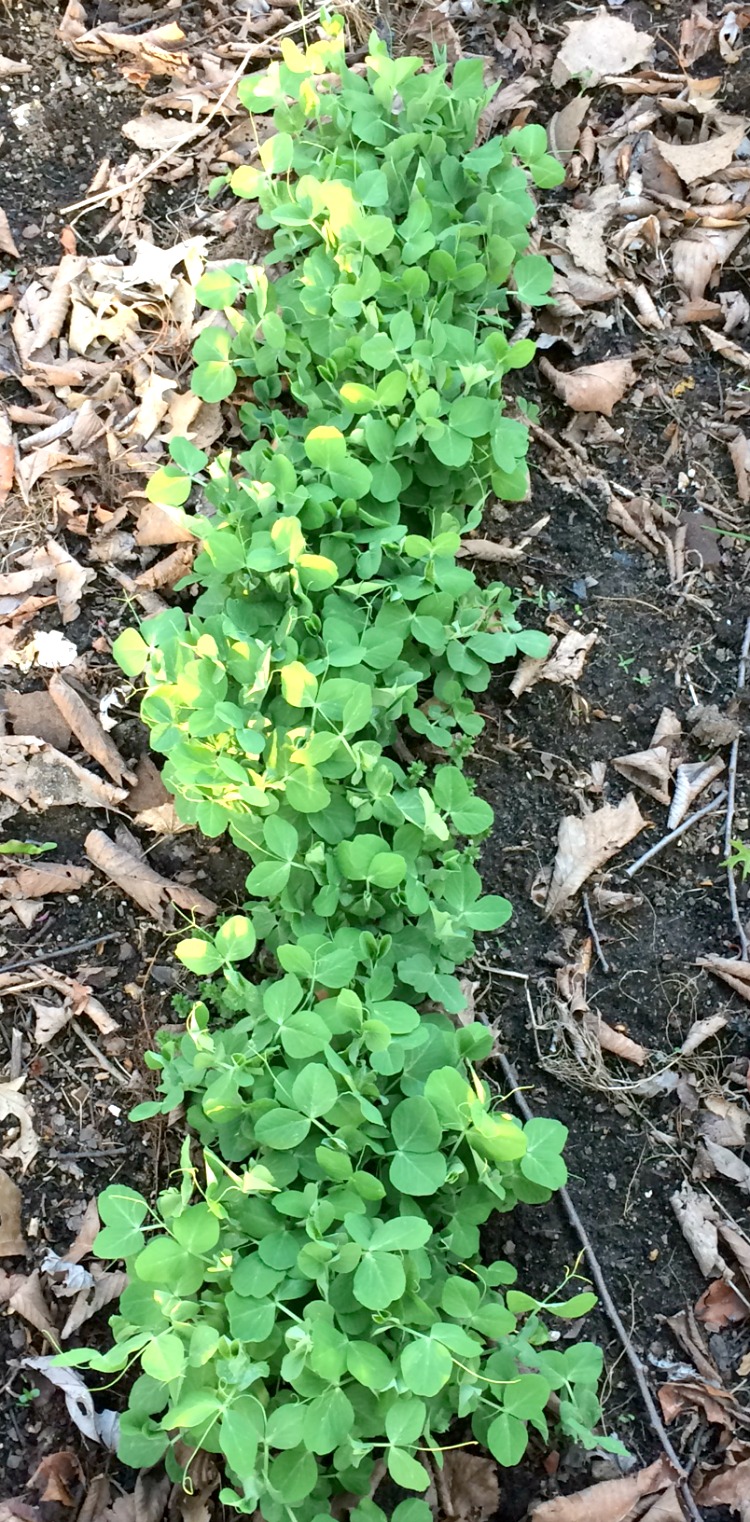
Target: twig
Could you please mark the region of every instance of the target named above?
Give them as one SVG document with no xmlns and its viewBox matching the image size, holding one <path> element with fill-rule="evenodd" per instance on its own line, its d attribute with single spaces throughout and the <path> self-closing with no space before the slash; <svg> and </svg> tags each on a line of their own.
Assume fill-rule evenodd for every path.
<svg viewBox="0 0 750 1522">
<path fill-rule="evenodd" d="M 267 50 L 269 39 L 264 39 L 248 47 L 225 88 L 209 112 L 204 121 L 194 124 L 183 137 L 166 150 L 125 186 L 121 184 L 112 186 L 60 209 L 65 214 L 87 211 L 118 197 L 125 191 L 129 193 L 139 185 L 151 177 L 176 154 L 196 139 L 205 135 L 206 130 L 212 121 L 219 113 L 253 57 Z M 305 25 L 319 17 L 319 12 L 296 20 L 279 31 L 275 36 L 282 37 L 303 29 Z"/>
<path fill-rule="evenodd" d="M 739 912 L 734 871 L 728 860 L 731 852 L 735 807 L 736 783 L 740 738 L 738 734 L 731 746 L 728 768 L 727 793 L 727 809 L 725 822 L 724 849 L 727 868 L 728 893 L 733 921 L 737 930 L 740 943 L 742 960 L 748 960 L 748 937 Z M 743 691 L 746 683 L 747 665 L 750 652 L 750 617 L 746 624 L 739 665 L 737 688 L 738 693 Z"/>
<path fill-rule="evenodd" d="M 122 940 L 122 931 L 104 933 L 48 951 L 39 947 L 32 956 L 17 959 L 0 967 L 0 976 L 13 971 L 32 966 L 43 965 L 47 962 L 61 959 L 70 954 L 91 949 L 103 943 Z"/>
<path fill-rule="evenodd" d="M 75 1018 L 70 1023 L 71 1027 L 79 1038 L 100 1064 L 103 1069 L 123 1088 L 130 1089 L 132 1085 L 132 1078 L 127 1076 L 112 1064 Z"/>
<path fill-rule="evenodd" d="M 585 1228 L 566 1188 L 562 1187 L 557 1193 L 570 1223 L 579 1239 L 588 1263 L 592 1278 L 604 1309 L 621 1343 L 632 1370 L 652 1426 L 660 1442 L 665 1455 L 676 1472 L 676 1484 L 685 1513 L 696 1522 L 703 1522 L 702 1516 L 689 1489 L 687 1472 L 674 1449 L 650 1390 L 643 1365 L 634 1347 L 609 1291 L 599 1263 Z M 532 1120 L 534 1116 L 522 1092 L 519 1078 L 512 1063 L 501 1053 L 498 1058 L 518 1109 L 526 1121 Z"/>
<path fill-rule="evenodd" d="M 644 865 L 663 850 L 668 845 L 680 837 L 693 825 L 709 814 L 716 811 L 727 799 L 727 792 L 725 788 L 711 801 L 686 819 L 682 823 L 656 843 L 625 870 L 625 875 L 631 877 Z"/>
<path fill-rule="evenodd" d="M 589 904 L 588 894 L 583 893 L 582 900 L 587 923 L 598 959 L 605 974 L 610 973 L 610 965 L 604 954 Z"/>
</svg>

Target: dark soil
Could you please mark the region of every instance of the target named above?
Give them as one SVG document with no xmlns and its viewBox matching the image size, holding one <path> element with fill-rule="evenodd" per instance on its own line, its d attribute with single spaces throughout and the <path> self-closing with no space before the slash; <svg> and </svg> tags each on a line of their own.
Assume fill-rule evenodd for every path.
<svg viewBox="0 0 750 1522">
<path fill-rule="evenodd" d="M 515 906 L 511 926 L 485 943 L 471 971 L 482 1011 L 495 1022 L 533 1110 L 558 1116 L 569 1128 L 570 1188 L 634 1344 L 643 1359 L 681 1356 L 660 1318 L 693 1304 L 705 1285 L 669 1206 L 695 1148 L 675 1097 L 625 1102 L 618 1093 L 585 1089 L 540 1066 L 524 985 L 503 973 L 525 974 L 533 1009 L 543 1011 L 556 970 L 588 929 L 580 908 L 562 926 L 549 923 L 530 895 L 533 879 L 553 858 L 559 820 L 575 812 L 591 764 L 646 747 L 663 705 L 684 716 L 694 698 L 723 707 L 733 698 L 747 609 L 745 546 L 719 538 L 720 564 L 693 584 L 699 604 L 676 596 L 663 567 L 613 530 L 595 493 L 585 502 L 572 482 L 555 484 L 561 461 L 536 449 L 532 499 L 504 525 L 513 538 L 547 511 L 551 521 L 510 580 L 524 594 L 523 621 L 540 628 L 551 610 L 597 638 L 579 692 L 542 683 L 511 703 L 505 673 L 496 678 L 485 701 L 486 726 L 470 766 L 495 811 L 495 828 L 482 859 L 486 891 L 506 893 Z M 32 1271 L 44 1242 L 62 1253 L 74 1237 L 88 1200 L 116 1176 L 150 1192 L 167 1169 L 172 1139 L 155 1128 L 129 1126 L 129 1078 L 143 1078 L 142 1057 L 157 1027 L 172 1020 L 170 1001 L 181 977 L 167 939 L 112 888 L 56 900 L 30 933 L 3 928 L 2 963 L 112 932 L 118 937 L 54 964 L 88 980 L 122 1030 L 107 1048 L 119 1082 L 70 1030 L 34 1056 L 21 1003 L 7 1004 L 0 1030 L 2 1066 L 10 1052 L 12 1025 L 21 1027 L 42 1151 L 22 1185 L 30 1258 L 5 1264 L 9 1272 Z M 731 1017 L 708 1071 L 716 1078 L 748 1048 L 746 1007 L 694 966 L 697 955 L 738 953 L 727 899 L 720 825 L 710 818 L 627 883 L 621 868 L 666 831 L 664 810 L 638 795 L 650 827 L 612 867 L 611 885 L 639 888 L 645 901 L 634 914 L 597 923 L 610 971 L 593 964 L 588 999 L 606 1020 L 665 1057 L 677 1049 L 693 1021 L 721 1008 Z M 54 33 L 62 6 L 17 2 L 0 14 L 0 53 L 35 60 L 34 73 L 0 85 L 4 208 L 27 264 L 57 262 L 62 205 L 80 197 L 105 154 L 122 164 L 128 154 L 118 126 L 142 107 L 142 94 L 123 82 L 114 68 L 79 65 L 61 50 Z M 688 369 L 694 386 L 675 401 L 672 388 L 689 372 L 670 356 L 674 334 L 651 338 L 650 365 L 662 386 L 639 409 L 620 408 L 621 448 L 595 451 L 595 469 L 635 491 L 642 486 L 683 508 L 719 506 L 733 495 L 733 472 L 709 425 L 722 415 L 728 378 L 717 362 L 697 356 Z M 19 1495 L 42 1455 L 66 1446 L 77 1452 L 88 1476 L 108 1463 L 69 1423 L 61 1398 L 46 1385 L 41 1394 L 17 1361 L 41 1348 L 40 1338 L 15 1316 L 0 1319 L 0 1355 L 8 1371 L 0 1397 L 0 1493 Z M 516 1261 L 521 1283 L 535 1293 L 553 1289 L 580 1249 L 560 1210 L 553 1206 L 500 1218 L 486 1231 L 485 1255 Z M 602 1316 L 562 1333 L 596 1337 L 605 1344 L 608 1368 L 606 1419 L 644 1463 L 659 1452 L 619 1346 Z M 229 847 L 184 837 L 148 850 L 156 867 L 171 875 L 186 871 L 227 909 L 241 901 L 245 864 Z M 504 1482 L 500 1522 L 516 1522 L 550 1483 L 535 1456 Z M 58 841 L 63 860 L 82 863 L 89 818 L 58 810 L 33 823 L 35 837 Z M 652 11 L 642 3 L 621 12 L 673 43 L 685 6 L 679 1 Z M 540 403 L 543 427 L 557 437 L 569 416 L 525 375 L 522 390 Z M 558 1482 L 574 1490 L 601 1471 L 576 1452 L 563 1454 Z M 750 835 L 750 777 L 745 763 L 738 778 L 736 834 Z M 129 758 L 146 750 L 146 736 L 131 719 L 114 733 Z M 720 1369 L 736 1367 L 737 1347 L 720 1333 L 710 1343 Z M 606 350 L 633 353 L 642 337 L 628 327 Z M 627 790 L 608 764 L 603 797 L 615 803 Z M 747 96 L 747 68 L 732 73 L 733 109 Z M 713 1453 L 710 1431 L 691 1436 L 692 1458 Z M 115 601 L 98 612 L 110 635 L 123 612 Z M 677 422 L 680 442 L 665 464 L 665 428 Z M 97 213 L 84 222 L 83 247 L 105 221 Z M 8 821 L 8 834 L 29 833 L 28 815 Z M 570 6 L 537 7 L 554 20 L 570 18 Z M 117 6 L 109 3 L 98 19 L 116 21 Z M 610 1058 L 612 1078 L 630 1077 Z"/>
</svg>

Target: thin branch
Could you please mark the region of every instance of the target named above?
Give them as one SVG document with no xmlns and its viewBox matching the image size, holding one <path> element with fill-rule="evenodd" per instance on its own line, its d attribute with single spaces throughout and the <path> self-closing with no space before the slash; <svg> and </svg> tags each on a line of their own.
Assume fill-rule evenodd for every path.
<svg viewBox="0 0 750 1522">
<path fill-rule="evenodd" d="M 719 809 L 727 799 L 727 790 L 723 789 L 714 799 L 685 819 L 682 823 L 656 843 L 625 870 L 625 875 L 631 877 L 643 866 L 652 859 L 671 843 L 683 835 L 686 831 L 703 818 Z"/>
<path fill-rule="evenodd" d="M 584 892 L 582 899 L 584 911 L 588 927 L 598 959 L 604 973 L 607 974 L 610 972 L 610 965 L 603 951 L 593 917 L 591 912 L 588 894 Z"/>
<path fill-rule="evenodd" d="M 17 959 L 0 967 L 0 976 L 23 968 L 43 965 L 50 961 L 62 959 L 70 954 L 92 949 L 101 944 L 114 941 L 122 941 L 122 931 L 104 933 L 73 943 L 47 951 L 40 945 L 33 955 Z"/>
<path fill-rule="evenodd" d="M 727 861 L 727 871 L 728 893 L 733 921 L 738 933 L 741 950 L 741 959 L 747 961 L 749 945 L 747 933 L 740 915 L 733 867 L 728 864 L 731 848 L 734 824 L 736 784 L 740 739 L 739 734 L 732 744 L 729 758 L 727 792 L 727 807 L 724 837 L 724 850 Z M 750 617 L 746 624 L 739 665 L 737 688 L 738 693 L 745 690 L 748 659 L 750 655 Z"/>
<path fill-rule="evenodd" d="M 703 1522 L 703 1517 L 689 1489 L 687 1473 L 672 1444 L 650 1389 L 642 1362 L 634 1347 L 609 1291 L 600 1265 L 586 1230 L 567 1190 L 564 1186 L 557 1193 L 566 1215 L 580 1242 L 587 1260 L 591 1274 L 603 1307 L 619 1339 L 632 1370 L 652 1426 L 666 1457 L 676 1473 L 676 1486 L 685 1514 L 696 1522 Z M 518 1076 L 512 1063 L 501 1053 L 498 1059 L 518 1109 L 526 1121 L 532 1120 L 534 1116 L 523 1094 Z"/>
</svg>

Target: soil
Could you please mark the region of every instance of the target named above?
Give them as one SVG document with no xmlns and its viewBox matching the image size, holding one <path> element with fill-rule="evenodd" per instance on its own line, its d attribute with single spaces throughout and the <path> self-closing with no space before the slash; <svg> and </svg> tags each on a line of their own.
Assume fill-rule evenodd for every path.
<svg viewBox="0 0 750 1522">
<path fill-rule="evenodd" d="M 505 672 L 496 677 L 484 702 L 486 726 L 469 766 L 496 817 L 481 863 L 487 892 L 503 892 L 513 901 L 514 917 L 502 935 L 486 938 L 470 971 L 479 1008 L 494 1023 L 534 1111 L 558 1116 L 569 1128 L 570 1188 L 634 1345 L 645 1361 L 681 1356 L 662 1318 L 693 1304 L 706 1285 L 676 1223 L 669 1199 L 691 1166 L 695 1139 L 675 1096 L 632 1101 L 612 1089 L 591 1090 L 539 1061 L 550 1058 L 550 1033 L 531 1028 L 548 1010 L 556 970 L 588 931 L 582 909 L 558 925 L 547 921 L 531 895 L 534 878 L 551 864 L 560 818 L 575 812 L 593 762 L 608 763 L 603 797 L 614 803 L 628 791 L 610 765 L 614 756 L 646 748 L 664 705 L 684 716 L 695 700 L 725 707 L 734 698 L 747 609 L 748 555 L 743 543 L 714 536 L 719 563 L 695 581 L 693 601 L 671 589 L 665 568 L 613 529 L 595 492 L 583 496 L 548 449 L 536 445 L 532 457 L 533 497 L 502 526 L 515 538 L 545 512 L 551 520 L 508 581 L 523 595 L 522 620 L 540 628 L 551 612 L 598 638 L 576 692 L 542 683 L 511 703 Z M 140 1077 L 155 1028 L 173 1019 L 170 1002 L 181 978 L 166 938 L 112 888 L 57 900 L 29 934 L 4 928 L 0 962 L 93 939 L 91 950 L 62 957 L 54 965 L 88 979 L 122 1030 L 106 1068 L 71 1029 L 34 1057 L 29 1080 L 43 1150 L 22 1184 L 31 1255 L 6 1265 L 8 1271 L 31 1271 L 42 1243 L 64 1253 L 92 1196 L 116 1176 L 150 1192 L 167 1169 L 171 1139 L 154 1127 L 129 1126 L 130 1082 Z M 748 1048 L 746 1007 L 695 966 L 696 956 L 738 954 L 727 896 L 720 825 L 710 818 L 627 882 L 617 861 L 610 885 L 639 889 L 644 903 L 625 917 L 596 920 L 608 969 L 593 963 L 587 997 L 605 1019 L 665 1058 L 676 1051 L 694 1020 L 721 1009 L 730 1021 L 701 1069 L 704 1081 L 718 1080 Z M 77 65 L 55 40 L 59 6 L 18 2 L 0 16 L 0 53 L 35 58 L 35 74 L 0 84 L 2 201 L 27 265 L 57 261 L 63 205 L 79 198 L 105 154 L 121 164 L 126 156 L 118 126 L 141 107 L 142 97 L 111 68 Z M 636 492 L 641 487 L 685 510 L 733 498 L 734 480 L 724 446 L 713 441 L 705 420 L 722 415 L 726 377 L 718 362 L 698 358 L 688 367 L 692 386 L 674 400 L 674 388 L 688 373 L 665 344 L 651 352 L 662 395 L 622 410 L 620 445 L 596 451 L 596 470 Z M 79 1437 L 58 1394 L 19 1365 L 41 1340 L 16 1317 L 0 1319 L 0 1353 L 8 1372 L 0 1397 L 0 1494 L 19 1495 L 44 1454 L 66 1447 L 76 1452 L 87 1476 L 100 1472 L 107 1458 Z M 558 1206 L 498 1218 L 487 1230 L 484 1253 L 517 1262 L 521 1284 L 535 1293 L 550 1291 L 580 1248 Z M 593 1336 L 606 1346 L 606 1425 L 624 1437 L 639 1463 L 655 1458 L 659 1448 L 618 1343 L 602 1315 L 562 1334 Z M 168 874 L 185 873 L 227 909 L 242 902 L 245 861 L 223 843 L 198 844 L 189 836 L 149 849 L 154 865 Z M 504 1481 L 499 1522 L 517 1522 L 552 1483 L 573 1490 L 605 1471 L 573 1449 L 550 1482 L 535 1455 Z M 66 809 L 33 821 L 35 837 L 57 842 L 65 861 L 82 863 L 89 819 Z M 660 32 L 668 58 L 685 8 L 679 1 L 652 10 L 643 3 L 624 7 L 631 20 Z M 542 427 L 557 438 L 570 417 L 527 371 L 522 393 L 539 404 Z M 72 634 L 80 650 L 103 628 L 112 635 L 123 610 L 114 603 Z M 665 810 L 638 795 L 648 825 L 627 860 L 665 833 Z M 10 1054 L 12 1024 L 22 1029 L 25 1056 L 32 1054 L 23 1006 L 14 1004 L 0 1027 L 1 1065 Z M 746 762 L 738 776 L 735 833 L 750 833 L 750 776 Z M 130 717 L 114 733 L 129 758 L 146 752 L 146 735 Z M 739 1356 L 736 1333 L 709 1338 L 719 1368 L 732 1372 Z M 700 1427 L 686 1449 L 691 1462 L 713 1453 L 714 1437 Z M 732 76 L 737 111 L 749 77 L 744 64 Z M 104 218 L 95 213 L 78 235 L 94 244 Z M 7 821 L 8 834 L 29 834 L 28 815 Z M 666 428 L 676 422 L 679 442 L 667 458 Z M 619 347 L 630 354 L 640 335 L 627 329 Z M 155 198 L 173 237 L 184 233 Z M 108 2 L 98 19 L 116 20 L 117 6 Z M 548 7 L 552 20 L 571 14 L 562 4 Z M 92 1337 L 105 1335 L 104 1315 L 91 1326 Z M 631 1076 L 610 1062 L 613 1077 Z"/>
</svg>

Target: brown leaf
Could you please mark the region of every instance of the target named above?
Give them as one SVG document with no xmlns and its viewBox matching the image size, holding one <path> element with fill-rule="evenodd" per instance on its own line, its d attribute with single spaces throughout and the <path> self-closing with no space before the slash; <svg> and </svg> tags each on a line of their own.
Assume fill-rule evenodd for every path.
<svg viewBox="0 0 750 1522">
<path fill-rule="evenodd" d="M 746 962 L 736 959 L 727 959 L 711 954 L 703 958 L 696 959 L 696 965 L 713 973 L 726 983 L 745 1000 L 750 1002 L 750 962 Z"/>
<path fill-rule="evenodd" d="M 87 30 L 87 20 L 86 13 L 82 0 L 67 0 L 66 8 L 57 30 L 57 34 L 64 42 L 69 43 L 73 42 Z"/>
<path fill-rule="evenodd" d="M 672 245 L 672 265 L 675 281 L 686 294 L 691 303 L 699 303 L 702 299 L 708 283 L 714 271 L 721 268 L 749 231 L 746 222 L 737 227 L 717 229 L 703 227 L 689 230 Z M 681 320 L 702 320 L 699 310 L 694 317 L 689 312 L 681 314 Z"/>
<path fill-rule="evenodd" d="M 26 1244 L 23 1235 L 21 1221 L 21 1191 L 5 1170 L 0 1168 L 0 1258 L 24 1256 L 26 1249 Z"/>
<path fill-rule="evenodd" d="M 663 1417 L 666 1423 L 671 1424 L 678 1416 L 697 1407 L 701 1410 L 709 1423 L 723 1427 L 730 1426 L 731 1419 L 726 1407 L 732 1399 L 727 1392 L 715 1386 L 679 1381 L 675 1381 L 660 1387 L 657 1393 Z"/>
<path fill-rule="evenodd" d="M 154 590 L 164 587 L 172 587 L 183 576 L 190 573 L 197 546 L 194 542 L 181 544 L 172 554 L 157 562 L 135 578 L 135 585 L 142 590 Z"/>
<path fill-rule="evenodd" d="M 29 354 L 33 354 L 61 335 L 71 304 L 73 283 L 81 276 L 87 265 L 87 259 L 83 256 L 64 254 L 53 281 L 49 294 L 40 306 L 34 335 L 29 348 Z"/>
<path fill-rule="evenodd" d="M 705 325 L 701 325 L 700 330 L 704 335 L 713 350 L 745 372 L 750 372 L 750 355 L 735 342 L 728 338 L 724 334 L 715 332 Z"/>
<path fill-rule="evenodd" d="M 26 1171 L 39 1149 L 39 1140 L 33 1127 L 32 1114 L 28 1098 L 20 1092 L 25 1081 L 25 1074 L 20 1077 L 0 1083 L 0 1120 L 17 1124 L 19 1133 L 17 1137 L 4 1145 L 0 1155 L 9 1159 L 16 1158 L 20 1160 L 22 1173 Z"/>
<path fill-rule="evenodd" d="M 616 806 L 606 804 L 600 809 L 584 817 L 565 816 L 559 825 L 558 846 L 545 911 L 548 916 L 559 913 L 587 879 L 594 872 L 619 851 L 644 827 L 645 823 L 633 795 L 629 794 Z"/>
<path fill-rule="evenodd" d="M 195 537 L 182 520 L 183 516 L 182 511 L 146 501 L 140 511 L 135 537 L 137 543 L 142 547 L 194 542 Z"/>
<path fill-rule="evenodd" d="M 115 807 L 127 796 L 124 790 L 103 781 L 49 745 L 27 736 L 0 737 L 0 792 L 22 808 L 44 810 L 56 806 Z"/>
<path fill-rule="evenodd" d="M 127 1274 L 123 1271 L 112 1271 L 95 1270 L 95 1284 L 93 1289 L 80 1290 L 73 1303 L 60 1335 L 63 1340 L 73 1335 L 81 1326 L 101 1309 L 120 1297 L 128 1282 Z"/>
<path fill-rule="evenodd" d="M 680 1048 L 681 1055 L 691 1055 L 699 1046 L 725 1028 L 728 1022 L 725 1015 L 717 1013 L 694 1022 L 687 1034 Z"/>
<path fill-rule="evenodd" d="M 7 411 L 4 407 L 0 405 L 0 508 L 4 504 L 12 486 L 15 468 L 15 456 L 13 440 L 13 433 Z"/>
<path fill-rule="evenodd" d="M 443 1455 L 441 1492 L 444 1499 L 446 1520 L 450 1518 L 457 1522 L 484 1522 L 497 1513 L 500 1501 L 497 1468 L 492 1460 L 468 1452 L 464 1449 L 448 1449 Z M 450 1501 L 450 1512 L 446 1509 Z"/>
<path fill-rule="evenodd" d="M 558 396 L 575 411 L 600 413 L 607 417 L 611 416 L 614 407 L 636 381 L 636 373 L 630 359 L 612 359 L 567 372 L 558 371 L 545 357 L 539 361 L 539 368 L 549 381 Z"/>
<path fill-rule="evenodd" d="M 14 1289 L 8 1301 L 8 1309 L 19 1315 L 37 1330 L 46 1336 L 55 1329 L 56 1323 L 46 1303 L 41 1286 L 40 1272 L 36 1269 L 30 1276 L 13 1275 Z"/>
<path fill-rule="evenodd" d="M 100 1220 L 98 1212 L 97 1200 L 94 1196 L 88 1203 L 76 1237 L 64 1256 L 64 1261 L 72 1263 L 79 1263 L 92 1249 L 94 1240 L 100 1228 Z"/>
<path fill-rule="evenodd" d="M 664 806 L 668 806 L 670 801 L 671 757 L 670 750 L 663 746 L 653 746 L 650 750 L 613 758 L 612 765 L 628 782 L 646 793 Z"/>
<path fill-rule="evenodd" d="M 737 492 L 739 500 L 744 504 L 750 503 L 750 441 L 745 434 L 740 431 L 729 445 L 729 452 L 735 472 L 737 481 Z"/>
<path fill-rule="evenodd" d="M 6 688 L 0 695 L 6 711 L 10 718 L 13 735 L 31 736 L 48 743 L 58 750 L 67 750 L 70 742 L 70 730 L 45 689 L 21 693 Z"/>
<path fill-rule="evenodd" d="M 750 1522 L 750 1457 L 730 1468 L 728 1467 L 705 1482 L 697 1494 L 698 1503 L 708 1507 L 727 1505 L 731 1511 L 739 1516 L 741 1522 Z"/>
<path fill-rule="evenodd" d="M 123 780 L 134 781 L 133 774 L 127 770 L 125 763 L 113 741 L 79 695 L 60 674 L 56 673 L 50 678 L 49 693 L 70 729 L 90 756 L 101 766 L 118 786 L 122 786 Z"/>
<path fill-rule="evenodd" d="M 639 1513 L 639 1522 L 685 1522 L 685 1512 L 681 1503 L 676 1486 L 670 1485 L 654 1502 L 645 1512 Z"/>
<path fill-rule="evenodd" d="M 630 22 L 612 15 L 602 6 L 592 17 L 565 23 L 568 35 L 554 62 L 551 78 L 553 88 L 559 88 L 573 78 L 579 78 L 587 87 L 598 84 L 606 75 L 626 75 L 652 56 L 655 41 L 650 34 L 638 31 Z"/>
<path fill-rule="evenodd" d="M 745 1145 L 745 1138 L 749 1117 L 745 1110 L 739 1105 L 726 1099 L 722 1094 L 711 1094 L 705 1100 L 705 1111 L 699 1118 L 699 1128 L 702 1136 L 723 1147 L 733 1147 L 740 1148 Z"/>
<path fill-rule="evenodd" d="M 583 94 L 574 97 L 567 105 L 553 114 L 547 129 L 550 152 L 565 164 L 577 146 L 581 127 L 591 102 L 591 96 Z"/>
<path fill-rule="evenodd" d="M 693 1177 L 697 1179 L 707 1179 L 717 1174 L 730 1180 L 746 1193 L 750 1194 L 750 1167 L 728 1148 L 706 1138 L 697 1149 L 693 1167 Z"/>
<path fill-rule="evenodd" d="M 642 1066 L 646 1063 L 649 1054 L 644 1047 L 610 1025 L 600 1018 L 598 1030 L 600 1045 L 606 1051 L 638 1066 Z"/>
<path fill-rule="evenodd" d="M 61 1450 L 47 1455 L 39 1464 L 28 1482 L 29 1487 L 39 1493 L 40 1501 L 57 1503 L 66 1507 L 72 1507 L 76 1504 L 84 1476 L 76 1454 L 69 1450 Z"/>
<path fill-rule="evenodd" d="M 126 802 L 127 809 L 136 814 L 157 808 L 170 801 L 170 796 L 163 783 L 160 772 L 149 755 L 144 755 L 138 761 L 135 768 L 135 781 L 129 792 Z"/>
<path fill-rule="evenodd" d="M 34 864 L 13 863 L 14 876 L 0 876 L 0 894 L 9 898 L 37 898 L 52 894 L 75 892 L 91 881 L 92 873 L 88 868 L 53 862 L 38 862 Z"/>
<path fill-rule="evenodd" d="M 599 637 L 596 629 L 586 636 L 576 629 L 566 629 L 559 641 L 554 641 L 547 656 L 539 658 L 527 657 L 522 660 L 510 686 L 511 693 L 517 697 L 541 680 L 559 685 L 574 686 L 582 675 L 587 657 Z"/>
<path fill-rule="evenodd" d="M 161 876 L 144 861 L 139 860 L 129 851 L 114 842 L 100 830 L 93 830 L 85 839 L 85 850 L 96 867 L 161 924 L 166 924 L 165 907 L 171 903 L 186 911 L 210 918 L 217 914 L 217 906 L 197 891 Z"/>
<path fill-rule="evenodd" d="M 692 706 L 687 715 L 693 737 L 702 745 L 713 748 L 731 745 L 743 734 L 743 726 L 737 719 L 724 712 L 716 704 L 702 705 Z"/>
<path fill-rule="evenodd" d="M 661 1457 L 647 1468 L 620 1478 L 593 1485 L 575 1494 L 557 1497 L 534 1508 L 531 1513 L 531 1522 L 629 1522 L 635 1506 L 642 1497 L 652 1495 L 665 1489 L 671 1483 L 672 1471 L 666 1457 Z"/>
<path fill-rule="evenodd" d="M 7 216 L 4 209 L 0 208 L 0 252 L 1 252 L 12 258 L 20 258 L 19 251 L 14 241 Z M 0 78 L 2 78 L 2 69 L 0 66 Z M 5 60 L 0 60 L 0 65 L 1 63 Z"/>
<path fill-rule="evenodd" d="M 732 1252 L 746 1280 L 750 1284 L 750 1244 L 742 1234 L 722 1218 L 718 1222 L 718 1230 L 722 1239 Z"/>
<path fill-rule="evenodd" d="M 173 801 L 170 800 L 161 805 L 141 811 L 135 815 L 135 822 L 140 828 L 161 836 L 169 836 L 184 832 L 194 828 L 178 817 Z"/>
<path fill-rule="evenodd" d="M 723 1273 L 726 1266 L 719 1250 L 717 1225 L 712 1207 L 705 1196 L 696 1192 L 687 1182 L 683 1182 L 681 1189 L 672 1195 L 670 1202 L 686 1240 L 705 1278 Z"/>
<path fill-rule="evenodd" d="M 733 1288 L 722 1279 L 714 1279 L 696 1302 L 695 1314 L 710 1333 L 721 1330 L 729 1325 L 744 1321 L 748 1315 L 747 1306 Z"/>
<path fill-rule="evenodd" d="M 688 144 L 658 142 L 658 152 L 675 170 L 685 184 L 690 185 L 700 180 L 711 178 L 729 166 L 745 134 L 746 124 L 742 121 L 729 130 L 705 141 Z"/>
</svg>

